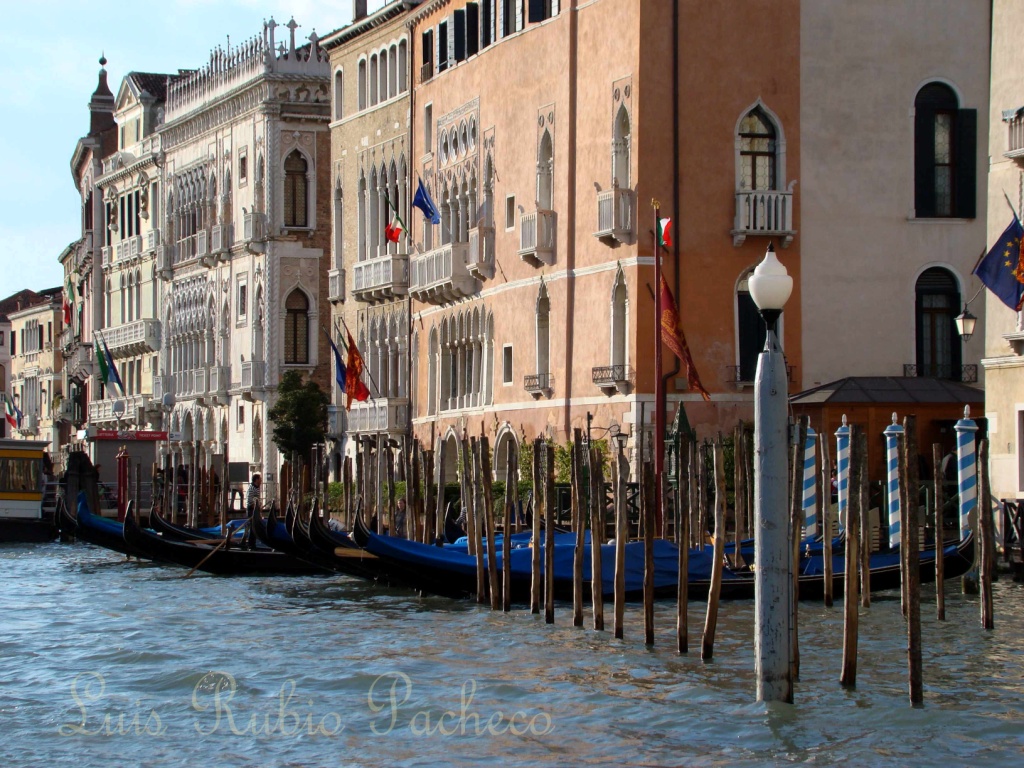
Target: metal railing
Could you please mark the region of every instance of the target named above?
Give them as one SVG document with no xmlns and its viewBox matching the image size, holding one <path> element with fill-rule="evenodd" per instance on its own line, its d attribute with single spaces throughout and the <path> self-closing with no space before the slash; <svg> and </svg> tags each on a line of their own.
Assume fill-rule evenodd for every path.
<svg viewBox="0 0 1024 768">
<path fill-rule="evenodd" d="M 524 376 L 524 389 L 530 393 L 539 393 L 551 391 L 553 384 L 553 376 L 549 373 L 538 373 Z"/>
<path fill-rule="evenodd" d="M 592 367 L 592 383 L 602 386 L 614 386 L 618 384 L 627 382 L 630 377 L 630 367 L 624 364 L 617 364 L 615 365 Z"/>
<path fill-rule="evenodd" d="M 963 383 L 976 383 L 978 379 L 978 366 L 974 364 L 956 366 L 949 364 L 904 364 L 902 374 L 906 377 L 927 377 L 955 381 Z"/>
</svg>

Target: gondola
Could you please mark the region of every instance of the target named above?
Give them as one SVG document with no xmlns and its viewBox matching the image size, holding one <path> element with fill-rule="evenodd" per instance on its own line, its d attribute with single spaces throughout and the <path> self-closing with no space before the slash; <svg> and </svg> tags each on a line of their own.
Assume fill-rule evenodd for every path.
<svg viewBox="0 0 1024 768">
<path fill-rule="evenodd" d="M 150 559 L 196 569 L 219 575 L 300 575 L 326 573 L 324 569 L 286 554 L 268 549 L 241 549 L 236 543 L 221 539 L 217 542 L 192 543 L 169 540 L 156 533 L 143 530 L 138 524 L 133 514 L 127 514 L 123 528 L 124 538 L 128 545 L 142 551 Z"/>
<path fill-rule="evenodd" d="M 89 508 L 85 491 L 78 493 L 76 514 L 72 515 L 63 499 L 58 502 L 58 514 L 62 533 L 72 535 L 77 539 L 91 544 L 115 551 L 130 557 L 147 558 L 146 553 L 126 542 L 123 533 L 123 526 L 121 522 L 93 514 Z"/>
<path fill-rule="evenodd" d="M 325 570 L 346 573 L 339 568 L 333 553 L 329 555 L 309 548 L 300 547 L 292 538 L 288 531 L 287 524 L 278 523 L 272 506 L 265 521 L 260 514 L 255 515 L 250 524 L 257 539 L 267 546 L 318 566 Z"/>
<path fill-rule="evenodd" d="M 394 578 L 409 587 L 452 597 L 471 596 L 476 592 L 476 559 L 468 554 L 374 534 L 357 518 L 353 537 L 356 543 L 382 560 Z M 678 548 L 670 542 L 658 539 L 654 542 L 655 594 L 660 597 L 674 597 L 677 589 Z M 706 600 L 710 587 L 714 549 L 705 547 L 690 551 L 688 595 L 691 599 Z M 871 587 L 873 591 L 899 587 L 899 552 L 873 553 L 871 560 Z M 643 593 L 644 543 L 627 542 L 625 563 L 627 600 L 640 600 Z M 820 552 L 800 559 L 799 591 L 802 599 L 820 597 L 823 593 L 823 558 Z M 754 572 L 748 568 L 735 569 L 726 565 L 723 569 L 721 595 L 722 599 L 750 599 L 754 597 Z M 572 595 L 574 546 L 556 545 L 554 554 L 555 570 L 555 598 L 568 600 Z M 511 551 L 512 599 L 518 603 L 529 599 L 531 552 L 529 548 Z M 956 578 L 972 568 L 974 550 L 973 539 L 969 537 L 965 541 L 943 548 L 946 578 Z M 614 594 L 614 544 L 602 545 L 602 593 L 607 598 Z M 920 552 L 921 581 L 934 580 L 935 548 Z M 842 594 L 845 558 L 833 554 L 833 587 L 836 594 Z M 588 544 L 584 549 L 584 583 L 590 585 L 590 548 Z M 496 552 L 496 560 L 501 574 L 501 552 Z"/>
<path fill-rule="evenodd" d="M 308 528 L 305 532 L 309 544 L 318 552 L 330 558 L 334 568 L 340 573 L 378 581 L 390 581 L 386 570 L 377 558 L 356 545 L 349 534 L 332 530 L 315 507 L 311 513 Z"/>
<path fill-rule="evenodd" d="M 195 528 L 174 523 L 168 520 L 161 515 L 154 513 L 149 516 L 152 529 L 166 538 L 177 541 L 185 541 L 208 540 L 219 541 L 224 538 L 219 526 L 212 528 Z M 243 534 L 240 525 L 232 528 L 232 536 L 239 539 Z"/>
</svg>

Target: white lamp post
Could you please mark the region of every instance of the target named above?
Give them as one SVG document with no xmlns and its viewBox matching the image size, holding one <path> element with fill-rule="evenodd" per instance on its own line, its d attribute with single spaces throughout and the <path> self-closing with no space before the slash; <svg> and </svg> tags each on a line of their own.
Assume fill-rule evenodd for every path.
<svg viewBox="0 0 1024 768">
<path fill-rule="evenodd" d="M 966 343 L 973 334 L 975 330 L 977 319 L 965 306 L 963 312 L 955 318 L 956 326 L 959 334 L 963 339 Z"/>
<path fill-rule="evenodd" d="M 790 621 L 794 596 L 792 586 L 792 551 L 787 491 L 788 403 L 786 366 L 776 333 L 776 323 L 792 291 L 793 281 L 769 244 L 765 257 L 748 280 L 749 291 L 767 326 L 766 344 L 758 359 L 754 390 L 755 413 L 754 426 L 755 456 L 754 475 L 755 563 L 755 665 L 758 701 L 793 701 L 793 685 L 791 664 L 792 640 Z"/>
</svg>

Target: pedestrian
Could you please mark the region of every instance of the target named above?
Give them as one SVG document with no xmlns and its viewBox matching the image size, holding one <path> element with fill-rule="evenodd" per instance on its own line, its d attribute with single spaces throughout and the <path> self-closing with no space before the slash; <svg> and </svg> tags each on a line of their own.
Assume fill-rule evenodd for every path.
<svg viewBox="0 0 1024 768">
<path fill-rule="evenodd" d="M 260 506 L 261 500 L 261 487 L 262 483 L 261 474 L 252 474 L 252 478 L 247 490 L 246 497 L 246 509 L 247 515 L 251 516 L 255 510 Z"/>
<path fill-rule="evenodd" d="M 406 513 L 406 500 L 402 498 L 397 501 L 397 506 L 394 518 L 394 529 L 393 536 L 405 538 Z"/>
</svg>

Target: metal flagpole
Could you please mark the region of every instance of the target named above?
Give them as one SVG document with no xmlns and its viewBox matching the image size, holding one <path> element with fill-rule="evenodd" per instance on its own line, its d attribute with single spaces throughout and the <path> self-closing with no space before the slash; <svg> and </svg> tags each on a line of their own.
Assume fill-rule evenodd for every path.
<svg viewBox="0 0 1024 768">
<path fill-rule="evenodd" d="M 655 226 L 654 260 L 655 264 L 655 341 L 654 349 L 656 374 L 655 379 L 655 421 L 654 426 L 655 434 L 654 445 L 655 459 L 654 466 L 655 500 L 655 534 L 661 537 L 663 530 L 663 500 L 662 481 L 664 458 L 664 437 L 665 417 L 664 386 L 662 374 L 662 346 L 661 331 L 662 309 L 661 294 L 662 273 L 660 247 L 660 202 L 652 198 L 652 204 L 654 208 Z"/>
</svg>

